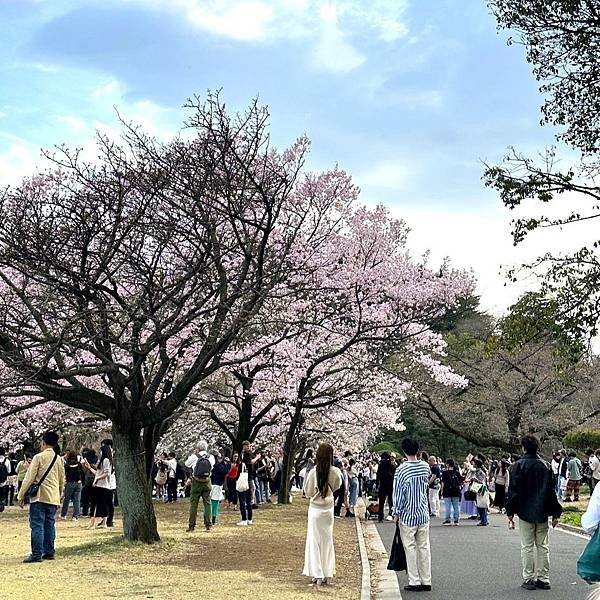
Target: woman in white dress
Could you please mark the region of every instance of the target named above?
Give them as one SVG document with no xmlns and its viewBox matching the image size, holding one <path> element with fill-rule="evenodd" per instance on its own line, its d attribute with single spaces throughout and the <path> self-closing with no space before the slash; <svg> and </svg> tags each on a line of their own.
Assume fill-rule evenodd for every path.
<svg viewBox="0 0 600 600">
<path fill-rule="evenodd" d="M 324 443 L 319 446 L 316 456 L 316 467 L 309 472 L 304 483 L 303 491 L 309 499 L 308 522 L 303 574 L 312 578 L 312 582 L 320 586 L 328 582 L 335 574 L 335 554 L 333 536 L 334 512 L 334 498 L 333 494 L 341 485 L 341 473 L 339 469 L 333 466 L 333 449 L 330 444 Z"/>
</svg>

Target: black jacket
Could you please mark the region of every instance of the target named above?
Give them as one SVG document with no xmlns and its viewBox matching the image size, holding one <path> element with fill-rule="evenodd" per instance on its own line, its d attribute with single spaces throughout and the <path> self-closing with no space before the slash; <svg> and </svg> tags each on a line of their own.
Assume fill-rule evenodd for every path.
<svg viewBox="0 0 600 600">
<path fill-rule="evenodd" d="M 542 523 L 547 522 L 549 516 L 557 518 L 562 514 L 562 508 L 559 502 L 554 488 L 552 471 L 549 465 L 535 454 L 526 454 L 513 465 L 505 507 L 508 517 L 516 514 L 526 522 L 535 523 Z"/>
<path fill-rule="evenodd" d="M 391 462 L 391 460 L 383 458 L 380 462 L 378 468 L 376 476 L 376 483 L 377 487 L 381 490 L 391 490 L 393 487 L 393 481 L 396 468 Z"/>
</svg>

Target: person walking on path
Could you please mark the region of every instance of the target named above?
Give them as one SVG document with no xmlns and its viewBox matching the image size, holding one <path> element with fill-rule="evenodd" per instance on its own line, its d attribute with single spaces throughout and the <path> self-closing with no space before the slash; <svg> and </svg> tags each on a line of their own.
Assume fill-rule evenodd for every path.
<svg viewBox="0 0 600 600">
<path fill-rule="evenodd" d="M 555 527 L 562 512 L 562 508 L 558 500 L 553 483 L 553 474 L 550 466 L 537 455 L 541 443 L 534 435 L 525 435 L 521 441 L 524 455 L 512 466 L 506 504 L 509 527 L 514 528 L 514 514 L 518 515 L 523 573 L 523 582 L 521 587 L 528 590 L 542 589 L 547 590 L 551 589 L 549 575 L 549 531 L 548 518 L 552 516 L 552 526 Z"/>
<path fill-rule="evenodd" d="M 569 460 L 567 470 L 568 477 L 565 502 L 572 502 L 572 495 L 575 502 L 579 501 L 579 496 L 583 469 L 582 464 L 575 452 L 569 452 Z"/>
<path fill-rule="evenodd" d="M 185 466 L 192 469 L 189 522 L 187 532 L 193 532 L 195 529 L 199 502 L 201 497 L 203 503 L 204 511 L 204 524 L 206 531 L 210 531 L 212 524 L 212 518 L 211 495 L 212 486 L 210 477 L 212 469 L 215 463 L 215 459 L 213 455 L 208 453 L 208 445 L 206 441 L 202 440 L 197 445 L 196 453 L 192 454 L 185 462 Z"/>
<path fill-rule="evenodd" d="M 59 456 L 58 447 L 58 436 L 55 432 L 49 431 L 43 435 L 40 453 L 34 456 L 25 476 L 17 498 L 19 506 L 23 509 L 26 493 L 36 484 L 40 485 L 37 494 L 30 494 L 30 503 L 29 516 L 31 532 L 31 554 L 24 559 L 25 564 L 55 559 L 55 539 L 56 535 L 55 520 L 57 507 L 61 505 L 61 498 L 65 485 L 65 475 L 63 462 Z"/>
<path fill-rule="evenodd" d="M 333 536 L 334 514 L 334 492 L 341 487 L 342 478 L 340 470 L 333 465 L 334 453 L 331 444 L 324 443 L 319 446 L 316 456 L 316 466 L 309 471 L 304 483 L 303 492 L 309 498 L 308 521 L 303 575 L 313 578 L 312 582 L 320 586 L 327 583 L 335 574 L 335 553 Z"/>
<path fill-rule="evenodd" d="M 381 458 L 376 475 L 376 484 L 378 491 L 379 512 L 378 517 L 379 523 L 384 520 L 385 503 L 388 503 L 390 521 L 391 517 L 393 502 L 393 489 L 394 475 L 396 468 L 391 461 L 391 456 L 389 452 L 385 451 L 381 454 Z"/>
<path fill-rule="evenodd" d="M 396 521 L 399 525 L 402 542 L 406 553 L 407 569 L 409 584 L 403 588 L 408 591 L 431 591 L 431 559 L 429 537 L 429 530 L 430 518 L 428 497 L 429 481 L 431 474 L 428 464 L 416 458 L 420 447 L 416 440 L 404 438 L 400 447 L 408 459 L 396 469 L 393 484 L 393 513 Z"/>
<path fill-rule="evenodd" d="M 461 494 L 462 478 L 453 459 L 447 459 L 447 469 L 441 474 L 441 492 L 445 505 L 445 516 L 444 525 L 450 525 L 453 519 L 454 525 L 458 526 L 460 519 L 460 508 L 459 506 Z"/>
</svg>

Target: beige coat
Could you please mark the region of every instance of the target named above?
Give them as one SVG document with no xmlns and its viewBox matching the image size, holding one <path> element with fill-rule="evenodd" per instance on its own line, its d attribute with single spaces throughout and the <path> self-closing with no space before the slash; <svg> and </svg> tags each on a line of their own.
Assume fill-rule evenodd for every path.
<svg viewBox="0 0 600 600">
<path fill-rule="evenodd" d="M 30 502 L 41 502 L 57 506 L 61 505 L 61 499 L 65 484 L 65 473 L 62 459 L 59 455 L 54 465 L 42 484 L 38 496 L 32 498 Z M 19 501 L 23 500 L 26 493 L 31 484 L 39 481 L 42 477 L 51 463 L 55 455 L 54 450 L 47 449 L 35 455 L 28 469 L 18 496 Z"/>
</svg>

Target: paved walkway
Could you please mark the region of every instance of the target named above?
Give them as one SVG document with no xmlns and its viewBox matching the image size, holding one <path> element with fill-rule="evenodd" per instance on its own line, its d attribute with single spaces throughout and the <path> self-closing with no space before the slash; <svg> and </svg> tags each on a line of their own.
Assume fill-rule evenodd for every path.
<svg viewBox="0 0 600 600">
<path fill-rule="evenodd" d="M 406 572 L 398 573 L 403 600 L 418 598 L 422 600 L 509 600 L 534 597 L 547 600 L 585 600 L 591 588 L 576 575 L 576 561 L 586 543 L 585 539 L 557 530 L 552 530 L 550 538 L 552 591 L 528 591 L 521 589 L 520 543 L 518 531 L 508 531 L 505 516 L 494 514 L 490 516 L 490 524 L 487 528 L 477 527 L 475 521 L 464 521 L 457 527 L 441 526 L 441 519 L 433 519 L 430 532 L 432 555 L 432 567 L 433 589 L 431 593 L 406 592 L 402 589 L 407 583 Z M 386 549 L 390 549 L 395 529 L 394 523 L 385 522 L 376 525 Z"/>
</svg>

